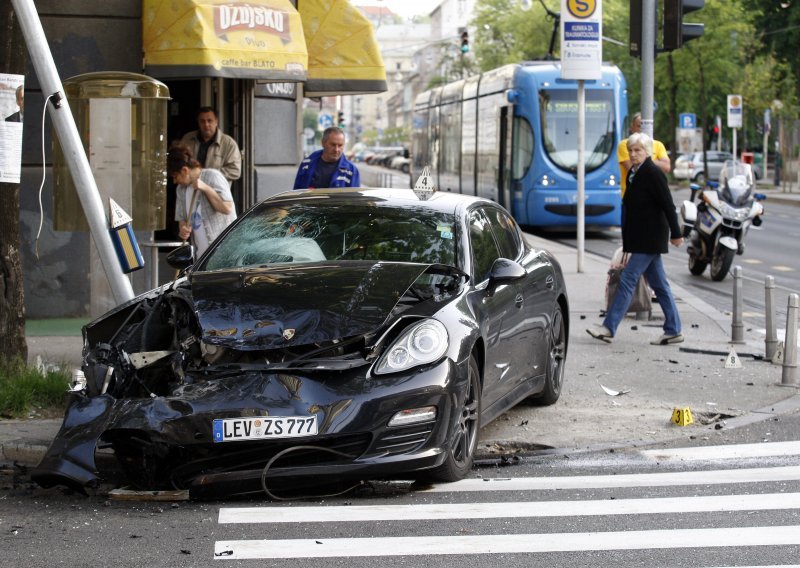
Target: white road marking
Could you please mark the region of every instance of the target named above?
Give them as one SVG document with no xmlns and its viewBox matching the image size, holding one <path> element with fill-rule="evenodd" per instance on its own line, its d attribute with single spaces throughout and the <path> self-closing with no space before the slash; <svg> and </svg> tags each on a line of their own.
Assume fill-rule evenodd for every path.
<svg viewBox="0 0 800 568">
<path fill-rule="evenodd" d="M 661 486 L 707 485 L 794 480 L 800 479 L 800 466 L 786 466 L 784 467 L 658 473 L 585 476 L 527 478 L 487 478 L 467 479 L 452 483 L 436 485 L 414 491 L 418 492 L 458 492 L 501 491 L 519 491 L 592 488 L 656 487 Z"/>
<path fill-rule="evenodd" d="M 782 265 L 774 265 L 770 267 L 770 268 L 780 272 L 792 272 L 795 270 L 794 268 Z"/>
<path fill-rule="evenodd" d="M 218 541 L 215 545 L 215 558 L 224 560 L 253 559 L 398 556 L 492 554 L 618 550 L 664 549 L 800 545 L 800 525 L 764 527 L 736 527 L 697 529 L 533 534 L 408 537 L 335 538 L 270 540 L 240 540 Z"/>
<path fill-rule="evenodd" d="M 498 503 L 431 504 L 351 506 L 260 507 L 222 508 L 219 513 L 219 524 L 309 523 L 318 522 L 358 522 L 461 519 L 511 518 L 656 514 L 679 513 L 800 509 L 800 493 L 776 493 L 768 494 L 625 499 L 608 500 L 552 501 Z"/>
<path fill-rule="evenodd" d="M 747 264 L 760 265 L 758 264 L 763 264 L 763 261 L 753 258 L 749 258 L 747 259 L 743 259 L 740 261 Z"/>
<path fill-rule="evenodd" d="M 661 461 L 672 460 L 689 461 L 723 459 L 734 459 L 794 455 L 800 454 L 800 441 L 792 441 L 788 442 L 781 442 L 716 446 L 650 450 L 639 452 L 644 456 Z"/>
</svg>

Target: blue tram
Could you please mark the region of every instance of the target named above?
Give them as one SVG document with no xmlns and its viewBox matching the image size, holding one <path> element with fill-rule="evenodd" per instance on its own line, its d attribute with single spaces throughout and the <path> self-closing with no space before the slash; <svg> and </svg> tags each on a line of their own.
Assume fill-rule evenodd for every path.
<svg viewBox="0 0 800 568">
<path fill-rule="evenodd" d="M 560 63 L 552 60 L 509 65 L 423 92 L 415 100 L 413 124 L 412 179 L 416 179 L 424 166 L 430 165 L 434 179 L 441 190 L 489 197 L 507 208 L 522 226 L 575 228 L 577 224 L 577 81 L 560 79 Z M 626 137 L 627 93 L 625 78 L 617 66 L 603 65 L 601 80 L 585 81 L 585 221 L 587 227 L 607 227 L 620 225 L 619 167 L 616 156 L 617 145 Z"/>
</svg>

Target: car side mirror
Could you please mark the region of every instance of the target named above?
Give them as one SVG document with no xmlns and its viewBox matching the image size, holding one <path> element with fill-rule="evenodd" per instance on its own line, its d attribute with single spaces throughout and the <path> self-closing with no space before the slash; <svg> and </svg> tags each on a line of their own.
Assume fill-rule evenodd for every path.
<svg viewBox="0 0 800 568">
<path fill-rule="evenodd" d="M 175 269 L 182 270 L 190 266 L 194 263 L 195 250 L 193 246 L 188 244 L 179 247 L 170 252 L 166 257 L 166 261 L 168 265 Z"/>
<path fill-rule="evenodd" d="M 494 261 L 489 274 L 489 287 L 490 287 L 520 279 L 526 275 L 525 269 L 517 262 L 504 258 L 499 258 Z"/>
</svg>

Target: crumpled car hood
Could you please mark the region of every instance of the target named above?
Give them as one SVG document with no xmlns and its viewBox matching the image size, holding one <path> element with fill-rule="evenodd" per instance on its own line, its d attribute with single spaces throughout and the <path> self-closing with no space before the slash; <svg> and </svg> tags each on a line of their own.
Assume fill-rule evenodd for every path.
<svg viewBox="0 0 800 568">
<path fill-rule="evenodd" d="M 401 263 L 348 262 L 319 265 L 261 268 L 230 271 L 196 272 L 190 276 L 192 296 L 205 343 L 244 350 L 283 348 L 299 345 L 326 342 L 371 332 L 383 324 L 402 295 L 426 269 L 428 265 Z"/>
</svg>

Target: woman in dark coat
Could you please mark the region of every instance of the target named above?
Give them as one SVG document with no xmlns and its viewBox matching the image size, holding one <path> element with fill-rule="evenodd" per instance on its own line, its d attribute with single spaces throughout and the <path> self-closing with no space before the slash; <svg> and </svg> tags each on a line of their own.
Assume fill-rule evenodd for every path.
<svg viewBox="0 0 800 568">
<path fill-rule="evenodd" d="M 654 291 L 665 316 L 662 336 L 652 341 L 653 345 L 665 345 L 683 342 L 680 317 L 665 273 L 661 255 L 668 253 L 668 241 L 675 246 L 680 246 L 683 240 L 674 205 L 665 175 L 651 160 L 652 140 L 647 134 L 635 133 L 626 140 L 632 166 L 628 174 L 627 190 L 623 200 L 623 214 L 622 225 L 623 251 L 629 253 L 628 262 L 621 275 L 616 294 L 602 325 L 587 329 L 588 333 L 597 339 L 610 343 L 618 326 L 627 312 L 636 285 L 641 276 L 645 276 L 649 285 Z"/>
</svg>

